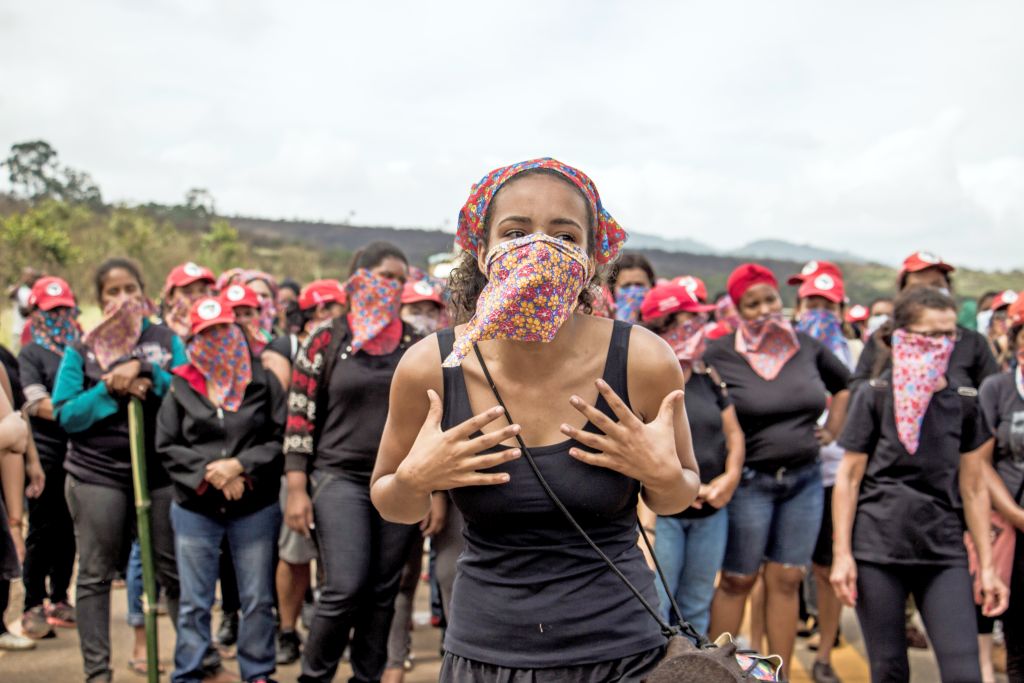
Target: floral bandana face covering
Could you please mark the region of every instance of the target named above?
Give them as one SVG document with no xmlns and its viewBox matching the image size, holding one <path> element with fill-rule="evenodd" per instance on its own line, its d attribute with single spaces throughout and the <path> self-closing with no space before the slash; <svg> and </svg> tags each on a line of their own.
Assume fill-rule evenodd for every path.
<svg viewBox="0 0 1024 683">
<path fill-rule="evenodd" d="M 193 336 L 187 345 L 187 352 L 190 362 L 206 379 L 208 396 L 216 405 L 230 412 L 236 412 L 242 404 L 246 388 L 252 380 L 253 374 L 249 351 L 244 332 L 235 324 L 219 324 L 204 330 Z"/>
<path fill-rule="evenodd" d="M 641 305 L 645 296 L 650 288 L 640 285 L 628 285 L 618 289 L 615 299 L 616 315 L 616 319 L 631 322 L 638 322 Z"/>
<path fill-rule="evenodd" d="M 847 340 L 843 332 L 842 323 L 834 312 L 823 309 L 810 309 L 800 314 L 796 329 L 820 341 L 840 359 L 847 367 L 852 369 L 852 358 Z"/>
<path fill-rule="evenodd" d="M 349 305 L 350 309 L 347 318 L 352 335 L 352 352 L 364 349 L 372 355 L 385 355 L 395 350 L 400 342 L 402 329 L 399 315 L 402 284 L 399 280 L 378 277 L 365 268 L 357 270 L 346 285 Z"/>
<path fill-rule="evenodd" d="M 33 342 L 40 346 L 49 350 L 59 356 L 63 356 L 65 346 L 76 343 L 81 336 L 81 328 L 77 321 L 78 309 L 67 307 L 60 307 L 47 311 L 35 310 L 30 317 L 30 328 Z"/>
<path fill-rule="evenodd" d="M 181 338 L 187 338 L 191 333 L 191 322 L 189 316 L 189 312 L 192 306 L 198 299 L 202 298 L 206 294 L 200 293 L 190 296 L 183 293 L 179 293 L 174 296 L 174 301 L 164 317 L 164 323 Z"/>
<path fill-rule="evenodd" d="M 584 251 L 574 244 L 539 233 L 500 243 L 490 250 L 486 262 L 488 281 L 478 299 L 476 312 L 442 366 L 458 367 L 478 341 L 496 339 L 536 342 L 550 342 L 575 309 L 579 295 L 589 279 L 589 261 Z"/>
<path fill-rule="evenodd" d="M 681 366 L 685 368 L 692 368 L 693 362 L 701 358 L 705 349 L 706 343 L 704 328 L 707 323 L 706 316 L 697 316 L 686 321 L 675 325 L 660 335 L 672 348 L 680 362 Z"/>
<path fill-rule="evenodd" d="M 790 323 L 783 318 L 781 312 L 751 321 L 741 320 L 735 336 L 735 349 L 750 365 L 754 372 L 766 381 L 773 381 L 785 365 L 799 351 L 799 341 Z"/>
<path fill-rule="evenodd" d="M 920 432 L 924 417 L 933 395 L 941 386 L 955 343 L 950 337 L 934 338 L 899 329 L 892 334 L 892 377 L 895 419 L 899 441 L 912 456 L 919 448 Z"/>
<path fill-rule="evenodd" d="M 1015 382 L 1018 393 L 1021 398 L 1024 399 L 1024 349 L 1022 349 L 1017 352 L 1017 366 L 1014 372 L 1015 374 Z"/>
<path fill-rule="evenodd" d="M 108 370 L 114 362 L 126 356 L 134 349 L 142 332 L 143 320 L 154 312 L 152 305 L 146 298 L 130 298 L 114 302 L 104 309 L 104 319 L 94 328 L 84 335 L 83 342 L 94 354 L 102 370 Z"/>
</svg>

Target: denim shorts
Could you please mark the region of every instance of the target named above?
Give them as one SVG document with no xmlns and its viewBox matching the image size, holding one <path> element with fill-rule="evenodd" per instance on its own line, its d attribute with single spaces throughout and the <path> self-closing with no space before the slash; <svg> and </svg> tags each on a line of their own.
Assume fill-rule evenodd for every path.
<svg viewBox="0 0 1024 683">
<path fill-rule="evenodd" d="M 728 507 L 729 523 L 729 535 L 723 567 L 724 572 L 748 576 L 756 573 L 764 560 L 790 566 L 810 565 L 823 514 L 824 494 L 819 464 L 815 462 L 794 469 L 768 473 L 745 467 L 738 487 Z"/>
</svg>

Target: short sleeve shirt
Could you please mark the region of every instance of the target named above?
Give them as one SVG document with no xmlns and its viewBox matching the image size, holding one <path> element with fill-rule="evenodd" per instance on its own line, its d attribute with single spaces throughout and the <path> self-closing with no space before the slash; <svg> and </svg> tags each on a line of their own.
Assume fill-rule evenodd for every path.
<svg viewBox="0 0 1024 683">
<path fill-rule="evenodd" d="M 987 427 L 995 437 L 994 465 L 996 470 L 1006 485 L 1011 495 L 1016 495 L 1018 504 L 1024 499 L 1024 432 L 1024 400 L 1017 389 L 1014 372 L 1007 372 L 988 377 L 982 385 L 979 394 L 980 411 Z"/>
<path fill-rule="evenodd" d="M 723 430 L 722 411 L 729 407 L 731 403 L 723 387 L 719 386 L 707 372 L 694 372 L 686 385 L 685 404 L 694 451 L 700 472 L 701 482 L 705 484 L 724 473 L 727 453 L 725 436 Z M 717 509 L 705 504 L 701 509 L 690 508 L 673 516 L 681 518 L 700 518 L 712 515 Z"/>
</svg>

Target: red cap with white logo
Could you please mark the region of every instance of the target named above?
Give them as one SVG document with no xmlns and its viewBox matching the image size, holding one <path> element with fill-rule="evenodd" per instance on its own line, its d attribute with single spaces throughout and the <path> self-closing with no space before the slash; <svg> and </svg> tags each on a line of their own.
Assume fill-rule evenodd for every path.
<svg viewBox="0 0 1024 683">
<path fill-rule="evenodd" d="M 851 323 L 863 322 L 869 319 L 870 315 L 870 311 L 865 305 L 857 304 L 850 307 L 847 311 L 845 316 L 846 322 Z"/>
<path fill-rule="evenodd" d="M 685 287 L 670 282 L 653 287 L 645 296 L 641 305 L 641 319 L 645 322 L 668 315 L 680 312 L 702 313 L 714 310 L 714 306 L 700 303 L 691 291 Z"/>
<path fill-rule="evenodd" d="M 819 272 L 804 279 L 798 290 L 798 298 L 802 299 L 812 296 L 820 296 L 835 303 L 843 303 L 845 299 L 845 290 L 842 278 L 835 274 L 823 271 Z"/>
<path fill-rule="evenodd" d="M 338 280 L 332 279 L 324 279 L 311 282 L 302 289 L 299 299 L 299 307 L 303 310 L 314 308 L 318 305 L 332 303 L 346 304 L 347 296 L 344 288 Z"/>
<path fill-rule="evenodd" d="M 221 301 L 232 309 L 242 306 L 246 306 L 256 308 L 260 308 L 260 299 L 258 294 L 248 286 L 240 284 L 232 284 L 223 291 L 220 296 Z"/>
<path fill-rule="evenodd" d="M 411 304 L 425 301 L 429 301 L 441 306 L 443 305 L 442 299 L 433 286 L 428 282 L 423 280 L 412 282 L 406 282 L 403 288 L 401 299 L 401 304 Z"/>
<path fill-rule="evenodd" d="M 1005 307 L 1009 307 L 1013 304 L 1017 302 L 1020 296 L 1015 290 L 1006 290 L 999 293 L 993 300 L 990 310 L 995 311 Z"/>
<path fill-rule="evenodd" d="M 707 288 L 703 280 L 695 276 L 689 275 L 684 275 L 674 278 L 671 282 L 688 290 L 694 299 L 702 303 L 706 303 L 708 297 Z"/>
<path fill-rule="evenodd" d="M 213 326 L 221 324 L 231 324 L 235 322 L 234 310 L 229 306 L 225 305 L 215 297 L 203 297 L 194 303 L 190 311 L 191 330 L 193 335 Z"/>
<path fill-rule="evenodd" d="M 208 281 L 211 285 L 215 283 L 216 279 L 212 271 L 193 262 L 187 262 L 174 268 L 167 276 L 163 290 L 164 294 L 168 293 L 172 288 L 180 287 L 184 287 L 198 281 Z"/>
<path fill-rule="evenodd" d="M 821 273 L 829 274 L 842 280 L 842 274 L 840 268 L 833 263 L 821 260 L 811 260 L 804 265 L 800 273 L 789 276 L 787 283 L 793 286 L 801 284 L 810 277 L 813 277 Z"/>
<path fill-rule="evenodd" d="M 60 307 L 73 307 L 77 305 L 70 287 L 67 282 L 58 277 L 48 276 L 39 279 L 33 284 L 28 301 L 29 305 L 44 311 L 48 311 Z"/>
<path fill-rule="evenodd" d="M 930 252 L 924 251 L 917 251 L 906 258 L 903 263 L 900 270 L 900 276 L 910 273 L 917 272 L 930 268 L 936 268 L 946 273 L 956 270 L 953 266 L 943 261 L 942 258 Z"/>
</svg>

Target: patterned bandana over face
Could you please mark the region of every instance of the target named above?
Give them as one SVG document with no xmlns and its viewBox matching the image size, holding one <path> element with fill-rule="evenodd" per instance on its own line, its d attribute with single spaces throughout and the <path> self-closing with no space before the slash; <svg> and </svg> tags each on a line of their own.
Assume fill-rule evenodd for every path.
<svg viewBox="0 0 1024 683">
<path fill-rule="evenodd" d="M 536 233 L 496 245 L 488 255 L 486 264 L 488 281 L 478 298 L 476 312 L 442 366 L 458 367 L 478 341 L 496 339 L 536 342 L 550 342 L 575 309 L 579 295 L 589 278 L 589 263 L 586 254 L 575 244 L 550 237 L 542 233 Z"/>
<path fill-rule="evenodd" d="M 892 378 L 896 427 L 899 440 L 911 455 L 915 454 L 919 447 L 920 432 L 924 417 L 933 394 L 940 388 L 955 344 L 953 340 L 946 336 L 935 338 L 899 329 L 892 335 Z"/>
<path fill-rule="evenodd" d="M 460 212 L 456 237 L 456 245 L 476 255 L 486 239 L 484 221 L 489 205 L 502 186 L 517 175 L 531 169 L 549 169 L 557 172 L 578 188 L 586 198 L 597 224 L 594 231 L 596 261 L 600 264 L 608 263 L 616 257 L 627 237 L 626 233 L 604 208 L 596 187 L 589 177 L 577 169 L 549 157 L 520 162 L 491 171 L 472 187 L 470 196 Z"/>
<path fill-rule="evenodd" d="M 346 284 L 349 305 L 350 309 L 347 318 L 352 335 L 352 351 L 355 352 L 363 348 L 387 329 L 395 329 L 393 324 L 398 318 L 402 288 L 402 283 L 395 279 L 379 277 L 367 269 L 363 268 L 356 271 Z M 399 344 L 401 337 L 400 323 L 398 336 L 388 335 L 387 344 L 380 348 L 369 348 L 377 355 L 384 355 L 393 351 Z"/>
<path fill-rule="evenodd" d="M 249 350 L 244 333 L 236 324 L 217 324 L 194 335 L 187 345 L 187 352 L 190 362 L 206 379 L 208 395 L 212 402 L 230 412 L 236 412 L 242 404 L 246 388 L 252 380 L 253 374 Z"/>
<path fill-rule="evenodd" d="M 639 319 L 641 306 L 649 288 L 642 285 L 628 285 L 618 289 L 615 299 L 616 315 L 616 319 L 631 322 L 637 322 Z"/>
<path fill-rule="evenodd" d="M 796 329 L 820 341 L 836 355 L 847 367 L 852 369 L 852 358 L 847 340 L 843 332 L 842 324 L 836 314 L 826 309 L 809 309 L 800 314 Z"/>
<path fill-rule="evenodd" d="M 207 295 L 201 292 L 193 295 L 189 295 L 184 292 L 177 292 L 174 297 L 173 303 L 164 317 L 164 323 L 176 334 L 180 337 L 187 338 L 191 333 L 191 322 L 189 314 L 191 308 L 194 302 Z"/>
<path fill-rule="evenodd" d="M 785 365 L 799 351 L 799 342 L 795 332 L 789 322 L 784 320 L 781 313 L 776 313 L 751 321 L 741 320 L 735 336 L 735 351 L 745 358 L 755 373 L 767 381 L 773 381 Z"/>
<path fill-rule="evenodd" d="M 724 295 L 716 304 L 716 320 L 729 326 L 730 330 L 734 330 L 738 328 L 740 323 L 740 318 L 738 314 L 734 303 L 728 295 Z"/>
<path fill-rule="evenodd" d="M 104 320 L 83 336 L 83 343 L 92 350 L 100 367 L 104 370 L 108 370 L 114 362 L 130 354 L 137 343 L 142 331 L 143 320 L 154 312 L 152 305 L 146 298 L 129 298 L 113 302 L 104 309 Z"/>
<path fill-rule="evenodd" d="M 58 307 L 48 311 L 36 310 L 30 316 L 30 329 L 33 342 L 42 347 L 62 356 L 66 346 L 76 343 L 81 336 L 82 332 L 77 319 L 78 312 L 76 308 L 66 307 Z"/>
<path fill-rule="evenodd" d="M 708 319 L 704 316 L 697 316 L 681 323 L 677 323 L 660 335 L 672 348 L 682 367 L 692 368 L 693 362 L 701 358 L 705 349 L 705 338 L 704 329 Z"/>
</svg>

